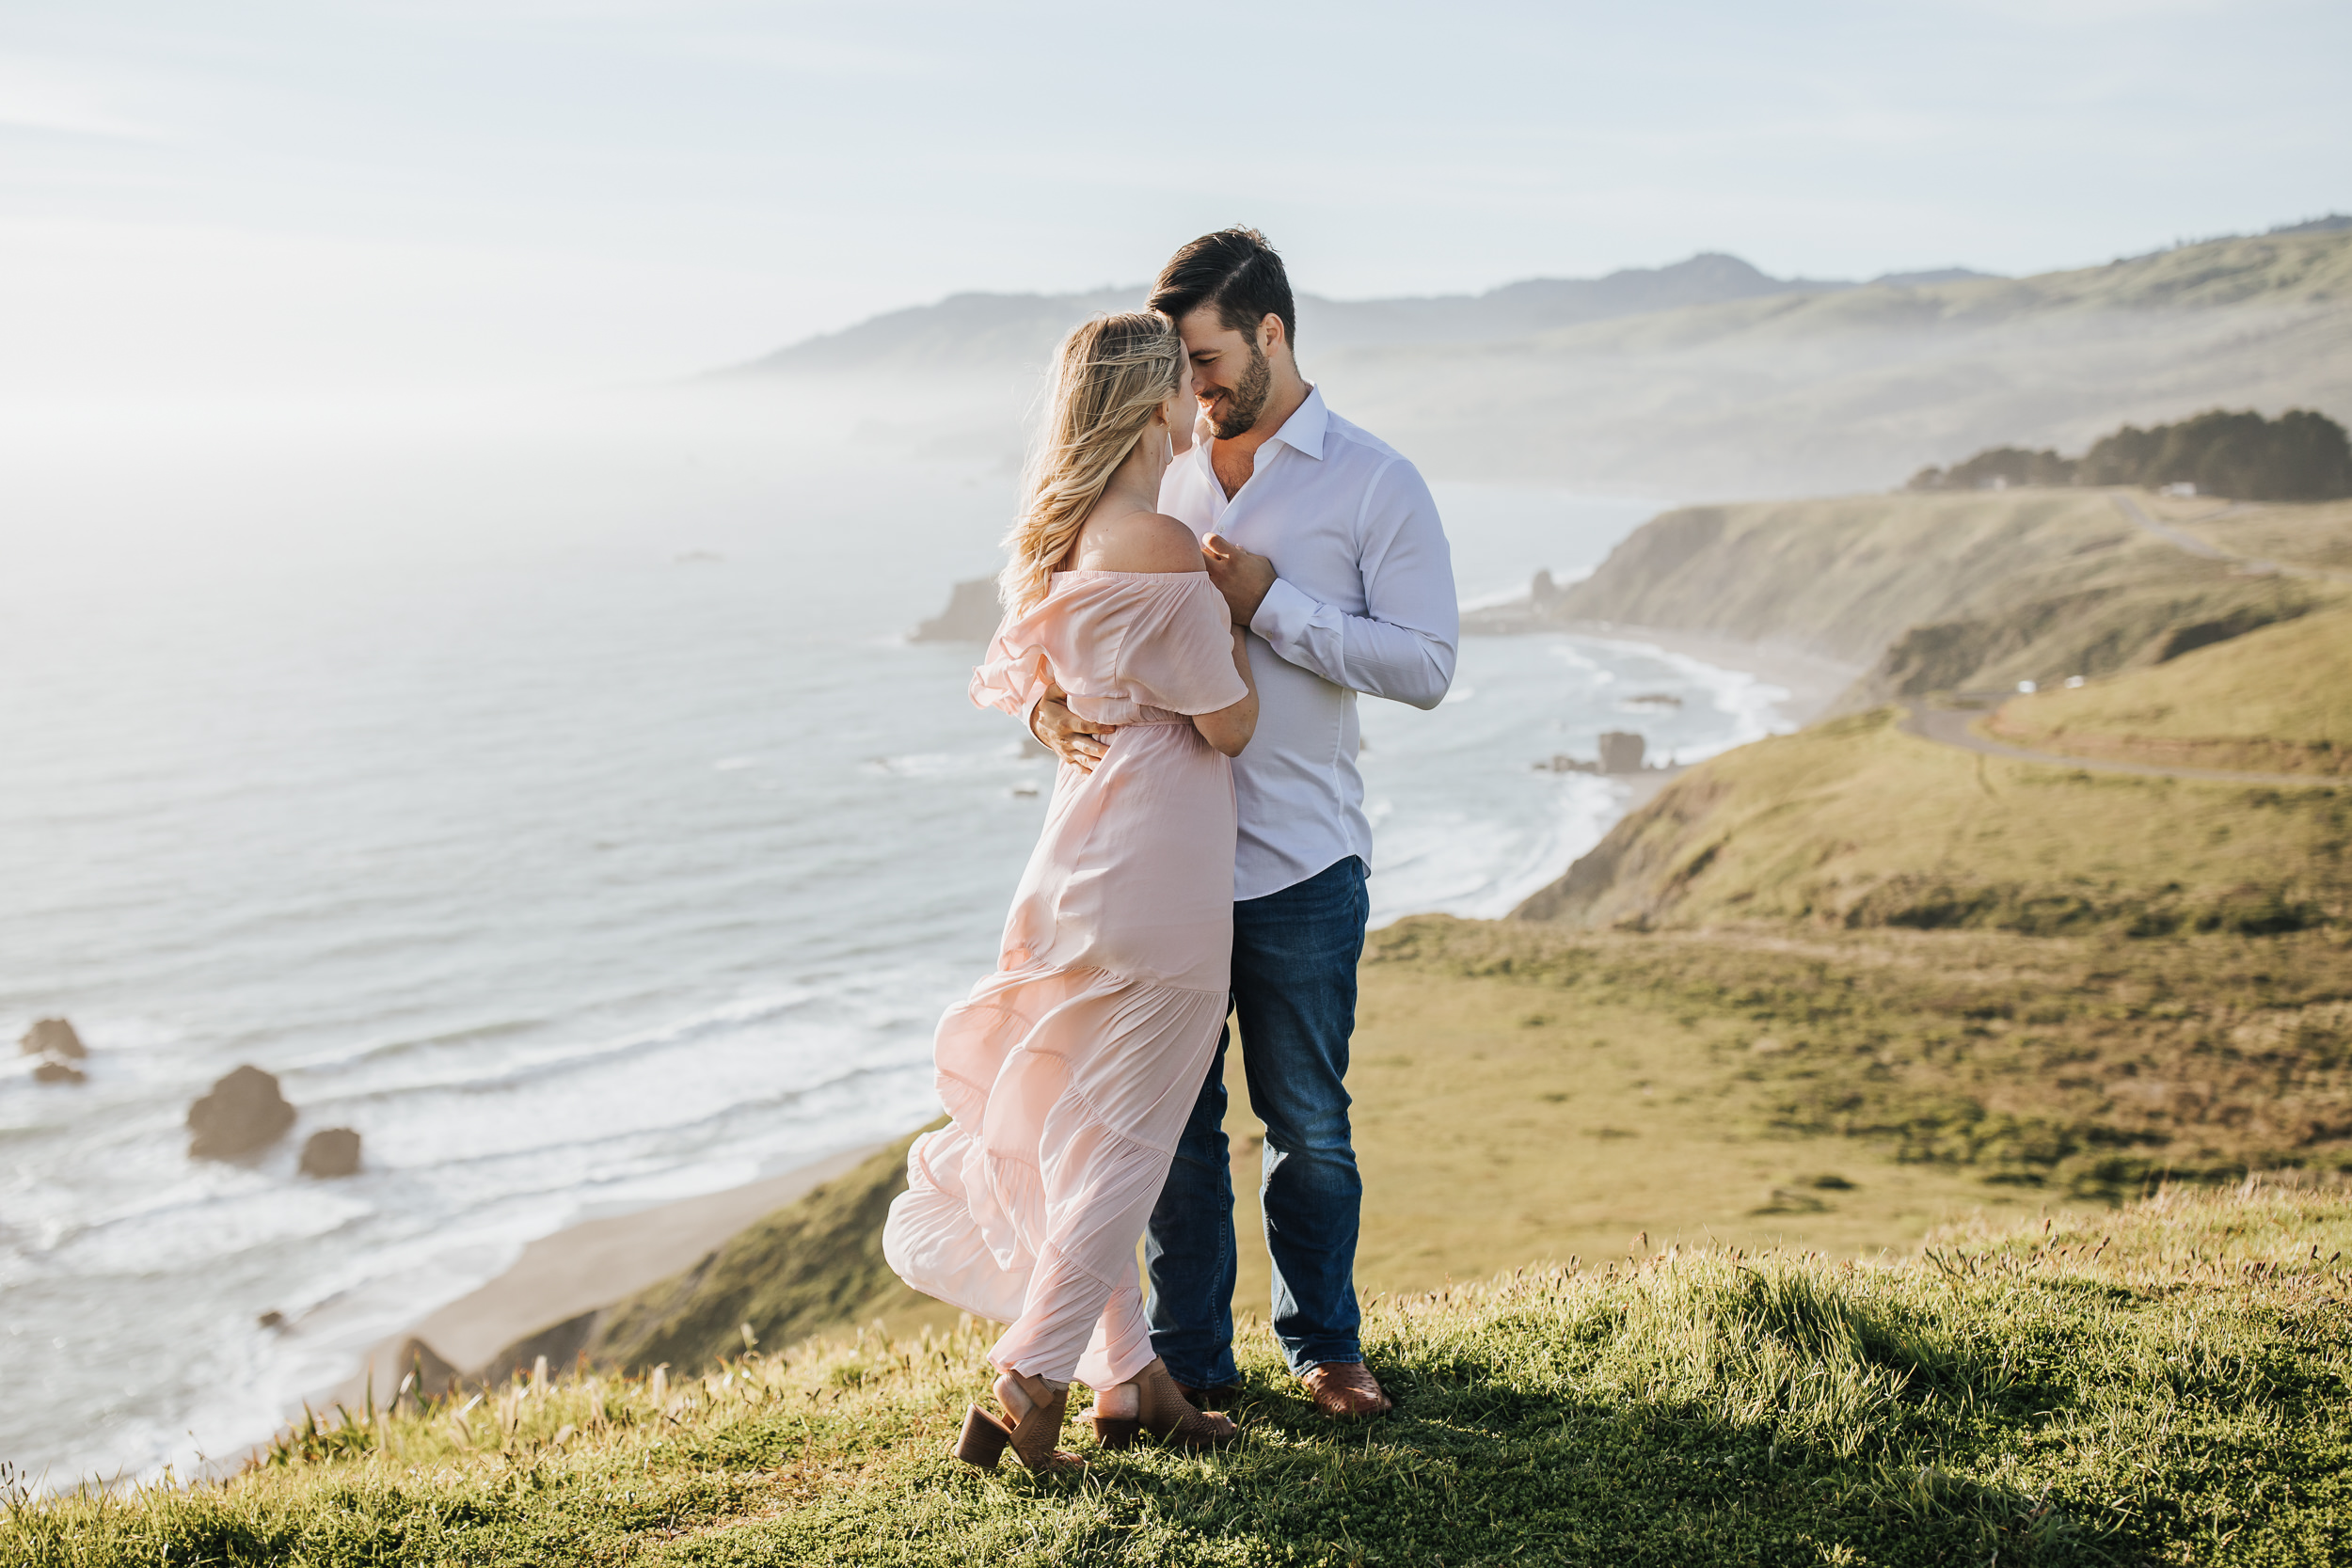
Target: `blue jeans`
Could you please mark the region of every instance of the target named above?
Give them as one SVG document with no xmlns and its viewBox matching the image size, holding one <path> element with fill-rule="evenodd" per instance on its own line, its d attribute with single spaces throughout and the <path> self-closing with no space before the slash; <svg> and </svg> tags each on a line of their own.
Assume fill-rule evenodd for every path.
<svg viewBox="0 0 2352 1568">
<path fill-rule="evenodd" d="M 1266 1126 L 1261 1192 L 1266 1243 L 1273 1265 L 1272 1315 L 1274 1332 L 1295 1373 L 1326 1362 L 1360 1362 L 1359 1313 L 1353 1282 L 1361 1194 L 1344 1085 L 1368 909 L 1365 863 L 1352 855 L 1289 889 L 1236 904 L 1232 988 L 1251 1107 Z M 1236 1260 L 1229 1146 L 1222 1125 L 1227 1098 L 1223 1078 L 1231 1028 L 1223 1035 L 1146 1232 L 1152 1344 L 1179 1383 L 1201 1388 L 1231 1384 L 1238 1376 L 1231 1347 Z"/>
</svg>

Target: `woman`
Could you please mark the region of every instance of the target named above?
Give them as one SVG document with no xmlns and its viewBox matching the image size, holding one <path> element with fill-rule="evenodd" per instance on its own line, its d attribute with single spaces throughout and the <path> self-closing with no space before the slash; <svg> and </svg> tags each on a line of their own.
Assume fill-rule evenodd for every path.
<svg viewBox="0 0 2352 1568">
<path fill-rule="evenodd" d="M 1106 1447 L 1124 1447 L 1140 1429 L 1189 1446 L 1223 1441 L 1233 1423 L 1194 1410 L 1151 1348 L 1135 1254 L 1227 1014 L 1235 816 L 1230 760 L 1248 744 L 1258 710 L 1246 648 L 1188 529 L 1156 511 L 1159 482 L 1193 420 L 1190 367 L 1173 325 L 1152 313 L 1099 317 L 1073 331 L 1061 347 L 1046 430 L 1029 470 L 1001 582 L 1008 613 L 970 687 L 973 700 L 1024 717 L 1048 689 L 1063 691 L 1074 712 L 1112 728 L 1105 755 L 1090 774 L 1065 765 L 1004 930 L 998 969 L 943 1016 L 934 1044 L 938 1088 L 952 1124 L 916 1141 L 883 1235 L 887 1260 L 913 1288 L 1009 1327 L 989 1353 L 1007 1422 L 973 1406 L 957 1453 L 992 1467 L 1008 1443 L 1031 1469 L 1080 1468 L 1077 1456 L 1056 1449 L 1073 1378 L 1096 1389 L 1095 1431 Z"/>
</svg>

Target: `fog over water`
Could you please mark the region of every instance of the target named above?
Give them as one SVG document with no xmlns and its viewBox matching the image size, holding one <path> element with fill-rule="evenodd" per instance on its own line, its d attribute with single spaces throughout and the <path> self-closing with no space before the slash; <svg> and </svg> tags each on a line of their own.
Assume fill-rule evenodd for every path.
<svg viewBox="0 0 2352 1568">
<path fill-rule="evenodd" d="M 358 1351 L 497 1273 L 528 1240 L 580 1218 L 728 1186 L 900 1132 L 931 1114 L 929 1036 L 939 1008 L 983 973 L 1051 783 L 1009 721 L 964 700 L 975 647 L 905 642 L 955 580 L 990 571 L 1014 484 L 1001 459 L 921 463 L 823 404 L 644 394 L 529 407 L 307 409 L 14 421 L 0 470 L 0 729 L 9 752 L 0 820 L 0 1032 L 62 1012 L 91 1046 L 86 1086 L 37 1086 L 27 1058 L 0 1057 L 0 1457 L 57 1482 L 236 1453 L 350 1369 Z M 1688 759 L 1765 733 L 1772 692 L 1745 676 L 1629 647 L 1550 637 L 1469 641 L 1453 697 L 1435 714 L 1364 703 L 1377 920 L 1428 908 L 1499 914 L 1591 845 L 1621 806 L 1623 785 L 1528 766 L 1626 726 Z M 1466 600 L 1591 565 L 1657 503 L 1440 483 Z M 275 1071 L 301 1117 L 291 1137 L 250 1165 L 190 1162 L 182 1122 L 189 1101 L 241 1061 Z M 301 1139 L 334 1124 L 364 1134 L 363 1174 L 332 1183 L 295 1175 Z M 1680 710 L 1626 709 L 1632 692 L 1680 694 Z"/>
</svg>

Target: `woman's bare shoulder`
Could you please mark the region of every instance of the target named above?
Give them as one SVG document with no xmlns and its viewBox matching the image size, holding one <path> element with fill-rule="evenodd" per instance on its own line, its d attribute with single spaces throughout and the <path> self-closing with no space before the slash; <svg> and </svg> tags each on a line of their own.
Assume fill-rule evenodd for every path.
<svg viewBox="0 0 2352 1568">
<path fill-rule="evenodd" d="M 1179 520 L 1162 514 L 1135 512 L 1115 519 L 1103 519 L 1089 525 L 1087 537 L 1082 541 L 1079 563 L 1083 569 L 1141 573 L 1182 573 L 1206 570 L 1199 542 L 1190 530 Z"/>
</svg>

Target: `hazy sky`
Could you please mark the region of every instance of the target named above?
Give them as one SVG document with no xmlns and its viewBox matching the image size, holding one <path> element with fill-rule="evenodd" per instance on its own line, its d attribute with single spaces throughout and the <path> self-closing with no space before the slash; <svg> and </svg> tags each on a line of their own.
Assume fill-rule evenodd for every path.
<svg viewBox="0 0 2352 1568">
<path fill-rule="evenodd" d="M 1528 276 L 1586 276 L 1724 248 L 1776 273 L 1841 277 L 1953 263 L 2008 272 L 2046 270 L 2352 207 L 2352 7 L 2340 0 L 1921 0 L 1901 3 L 1149 6 L 705 3 L 693 0 L 13 0 L 0 14 L 0 388 L 82 390 L 311 382 L 361 385 L 600 382 L 682 372 L 958 289 L 1052 290 L 1144 278 L 1181 239 L 1236 219 L 1267 229 L 1303 287 L 1340 296 L 1476 290 Z"/>
</svg>

